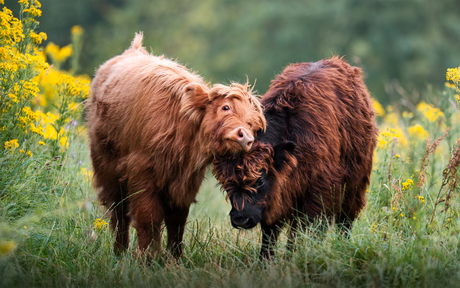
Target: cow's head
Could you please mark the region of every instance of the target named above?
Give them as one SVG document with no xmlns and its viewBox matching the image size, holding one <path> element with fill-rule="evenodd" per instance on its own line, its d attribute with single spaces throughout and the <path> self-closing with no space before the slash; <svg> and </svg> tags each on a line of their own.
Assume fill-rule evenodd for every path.
<svg viewBox="0 0 460 288">
<path fill-rule="evenodd" d="M 250 229 L 256 226 L 264 218 L 264 212 L 274 202 L 273 192 L 280 184 L 280 177 L 285 177 L 291 169 L 295 167 L 296 163 L 295 158 L 290 154 L 294 151 L 296 144 L 292 142 L 283 142 L 272 147 L 270 144 L 264 144 L 257 141 L 250 151 L 244 155 L 226 156 L 215 156 L 213 163 L 213 173 L 224 189 L 227 193 L 227 199 L 230 200 L 232 207 L 230 214 L 232 226 L 236 228 Z"/>
<path fill-rule="evenodd" d="M 244 85 L 235 83 L 228 86 L 217 84 L 209 92 L 209 103 L 206 108 L 206 112 L 203 118 L 202 125 L 212 142 L 212 146 L 213 154 L 237 154 L 241 152 L 245 153 L 250 150 L 253 144 L 255 132 L 261 129 L 265 130 L 266 122 L 261 107 L 260 102 L 252 94 L 248 84 Z"/>
</svg>

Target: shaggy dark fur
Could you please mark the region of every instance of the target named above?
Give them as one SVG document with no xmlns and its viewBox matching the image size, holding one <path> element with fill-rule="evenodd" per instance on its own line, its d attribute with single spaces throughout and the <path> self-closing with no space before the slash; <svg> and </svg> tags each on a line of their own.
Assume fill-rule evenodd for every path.
<svg viewBox="0 0 460 288">
<path fill-rule="evenodd" d="M 267 123 L 267 132 L 260 131 L 251 150 L 246 155 L 215 155 L 213 173 L 226 191 L 232 205 L 231 218 L 233 227 L 248 229 L 254 227 L 260 222 L 263 234 L 261 256 L 267 258 L 273 253 L 268 244 L 276 241 L 283 223 L 290 223 L 294 228 L 298 228 L 297 216 L 305 216 L 307 222 L 319 217 L 324 217 L 350 228 L 353 221 L 366 203 L 365 191 L 369 184 L 377 133 L 374 112 L 371 99 L 363 81 L 361 69 L 351 66 L 341 59 L 335 57 L 313 63 L 302 63 L 289 65 L 272 83 L 269 90 L 261 99 Z"/>
</svg>

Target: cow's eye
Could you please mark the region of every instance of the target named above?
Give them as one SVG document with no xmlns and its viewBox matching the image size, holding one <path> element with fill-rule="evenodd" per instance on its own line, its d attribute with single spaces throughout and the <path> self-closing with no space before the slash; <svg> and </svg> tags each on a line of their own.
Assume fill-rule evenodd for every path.
<svg viewBox="0 0 460 288">
<path fill-rule="evenodd" d="M 264 179 L 260 178 L 259 178 L 256 183 L 257 184 L 257 188 L 255 189 L 263 188 L 261 187 L 265 186 L 266 183 L 265 183 Z"/>
<path fill-rule="evenodd" d="M 230 107 L 228 105 L 224 105 L 222 108 L 222 110 L 226 111 L 230 110 Z"/>
</svg>

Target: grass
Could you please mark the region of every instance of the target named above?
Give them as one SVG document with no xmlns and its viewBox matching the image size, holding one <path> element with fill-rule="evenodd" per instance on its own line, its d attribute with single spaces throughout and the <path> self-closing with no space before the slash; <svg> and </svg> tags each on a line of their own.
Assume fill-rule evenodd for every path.
<svg viewBox="0 0 460 288">
<path fill-rule="evenodd" d="M 49 170 L 29 165 L 24 171 L 24 175 L 14 182 L 26 192 L 2 196 L 0 235 L 15 242 L 16 249 L 0 257 L 0 287 L 89 287 L 108 287 L 156 286 L 167 287 L 238 287 L 297 286 L 329 287 L 390 286 L 395 287 L 420 286 L 425 287 L 456 286 L 460 279 L 459 254 L 459 218 L 454 216 L 447 222 L 445 213 L 437 213 L 432 223 L 428 224 L 431 216 L 428 208 L 419 207 L 412 218 L 400 215 L 407 209 L 401 203 L 414 197 L 401 198 L 397 209 L 392 209 L 397 191 L 388 189 L 386 162 L 382 162 L 374 171 L 368 197 L 368 206 L 355 223 L 350 237 L 345 237 L 332 226 L 321 236 L 316 227 L 309 227 L 297 236 L 295 253 L 285 250 L 287 239 L 284 233 L 278 243 L 276 257 L 270 262 L 259 262 L 260 233 L 258 229 L 243 231 L 232 229 L 227 214 L 230 208 L 212 175 L 208 176 L 191 211 L 186 229 L 184 256 L 178 261 L 169 258 L 166 251 L 156 259 L 145 264 L 145 259 L 138 259 L 133 255 L 137 236 L 132 228 L 130 249 L 122 256 L 115 256 L 112 251 L 113 237 L 106 225 L 96 230 L 94 220 L 102 217 L 105 212 L 99 205 L 85 169 L 90 169 L 87 148 L 84 138 L 78 138 L 63 157 L 49 162 Z M 434 198 L 440 183 L 439 175 L 421 192 Z M 392 164 L 393 177 L 412 166 L 401 161 Z M 434 171 L 445 165 L 446 159 L 432 160 L 430 164 L 435 166 Z M 378 152 L 380 156 L 391 151 L 387 149 Z"/>
</svg>

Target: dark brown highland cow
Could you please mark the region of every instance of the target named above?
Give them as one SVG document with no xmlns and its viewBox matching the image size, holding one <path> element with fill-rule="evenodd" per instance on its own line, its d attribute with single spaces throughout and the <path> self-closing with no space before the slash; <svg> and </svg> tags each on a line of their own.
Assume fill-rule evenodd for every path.
<svg viewBox="0 0 460 288">
<path fill-rule="evenodd" d="M 377 129 L 371 99 L 363 81 L 361 69 L 351 66 L 341 59 L 335 57 L 313 63 L 290 64 L 272 83 L 269 90 L 261 99 L 267 124 L 267 130 L 258 132 L 255 142 L 249 153 L 238 155 L 223 154 L 215 156 L 213 172 L 226 191 L 232 205 L 231 218 L 232 225 L 236 228 L 251 229 L 260 222 L 263 234 L 262 241 L 261 257 L 268 258 L 274 253 L 269 244 L 275 242 L 284 223 L 289 223 L 294 230 L 303 223 L 312 221 L 316 218 L 325 217 L 350 229 L 353 221 L 366 203 L 365 192 L 370 180 L 373 155 L 376 144 Z M 304 217 L 304 221 L 299 221 L 297 216 Z"/>
<path fill-rule="evenodd" d="M 129 227 L 132 219 L 138 235 L 138 252 L 143 253 L 147 251 L 150 256 L 161 248 L 161 225 L 165 222 L 168 235 L 168 247 L 176 257 L 182 253 L 181 242 L 188 213 L 203 180 L 206 167 L 212 162 L 213 154 L 233 154 L 250 149 L 255 131 L 265 128 L 265 120 L 259 103 L 251 94 L 245 85 L 233 84 L 229 86 L 217 85 L 210 89 L 202 79 L 174 61 L 149 54 L 142 46 L 142 34 L 137 34 L 128 50 L 104 63 L 97 71 L 91 87 L 92 98 L 89 104 L 87 119 L 94 176 L 94 185 L 99 191 L 98 197 L 111 213 L 111 227 L 116 233 L 115 252 L 127 249 L 129 242 Z"/>
</svg>

